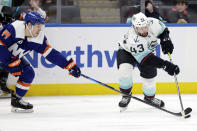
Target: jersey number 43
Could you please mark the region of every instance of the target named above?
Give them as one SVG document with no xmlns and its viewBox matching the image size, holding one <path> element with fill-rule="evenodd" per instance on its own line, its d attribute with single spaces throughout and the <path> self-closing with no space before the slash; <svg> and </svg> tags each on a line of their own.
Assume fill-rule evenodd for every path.
<svg viewBox="0 0 197 131">
<path fill-rule="evenodd" d="M 135 54 L 133 53 L 139 53 L 144 51 L 144 48 L 142 44 L 140 44 L 135 47 L 130 47 L 130 48 L 131 53 Z"/>
</svg>

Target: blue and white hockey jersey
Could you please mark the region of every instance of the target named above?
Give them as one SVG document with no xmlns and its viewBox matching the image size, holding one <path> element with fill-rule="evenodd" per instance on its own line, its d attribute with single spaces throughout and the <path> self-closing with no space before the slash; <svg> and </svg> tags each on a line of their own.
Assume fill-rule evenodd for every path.
<svg viewBox="0 0 197 131">
<path fill-rule="evenodd" d="M 61 68 L 65 68 L 67 61 L 65 57 L 59 52 L 54 49 L 49 45 L 46 37 L 43 30 L 40 33 L 37 37 L 29 38 L 28 39 L 25 35 L 25 23 L 26 22 L 17 20 L 17 21 L 14 22 L 5 26 L 0 32 L 0 62 L 1 64 L 5 64 L 15 57 L 21 58 L 26 54 L 33 50 L 34 50 L 39 53 L 46 57 L 46 59 L 55 64 L 61 67 Z"/>
</svg>

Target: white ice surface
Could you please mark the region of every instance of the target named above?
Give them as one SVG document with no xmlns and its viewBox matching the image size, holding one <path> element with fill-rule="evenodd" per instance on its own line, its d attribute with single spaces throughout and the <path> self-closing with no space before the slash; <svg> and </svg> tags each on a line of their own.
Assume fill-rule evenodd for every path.
<svg viewBox="0 0 197 131">
<path fill-rule="evenodd" d="M 105 95 L 103 96 L 73 96 L 51 97 L 29 97 L 25 99 L 34 105 L 34 113 L 11 113 L 10 99 L 0 99 L 0 131 L 197 131 L 197 95 L 182 95 L 183 102 L 184 108 L 189 107 L 193 109 L 191 118 L 185 119 L 178 117 L 172 115 L 159 110 L 144 104 L 135 100 L 131 100 L 131 102 L 126 112 L 121 113 L 119 112 L 118 103 L 120 99 L 120 95 Z M 162 98 L 165 102 L 167 110 L 168 109 L 175 112 L 180 112 L 181 110 L 178 95 L 157 95 L 157 98 Z M 137 95 L 137 97 L 142 98 L 142 95 Z"/>
</svg>

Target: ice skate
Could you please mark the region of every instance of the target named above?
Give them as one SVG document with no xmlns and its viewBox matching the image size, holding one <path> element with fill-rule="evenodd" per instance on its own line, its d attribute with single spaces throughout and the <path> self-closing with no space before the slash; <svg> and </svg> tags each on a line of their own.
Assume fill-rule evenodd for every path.
<svg viewBox="0 0 197 131">
<path fill-rule="evenodd" d="M 0 85 L 0 89 L 5 93 L 8 94 L 13 93 L 13 90 L 10 89 L 6 86 L 4 86 Z"/>
<path fill-rule="evenodd" d="M 119 102 L 120 112 L 123 112 L 127 109 L 128 105 L 130 102 L 131 97 L 124 95 L 122 96 L 122 100 Z"/>
<path fill-rule="evenodd" d="M 162 100 L 158 99 L 159 98 L 145 96 L 144 98 L 144 102 L 145 101 L 159 107 L 164 107 L 165 105 L 165 104 Z"/>
<path fill-rule="evenodd" d="M 0 88 L 4 93 L 8 94 L 13 93 L 13 90 L 9 89 L 6 84 L 6 81 L 7 79 L 3 77 L 1 77 L 0 80 Z"/>
<path fill-rule="evenodd" d="M 12 94 L 11 99 L 11 103 L 12 109 L 11 110 L 12 112 L 21 113 L 29 113 L 33 112 L 33 105 L 29 103 L 24 101 L 16 96 Z"/>
</svg>

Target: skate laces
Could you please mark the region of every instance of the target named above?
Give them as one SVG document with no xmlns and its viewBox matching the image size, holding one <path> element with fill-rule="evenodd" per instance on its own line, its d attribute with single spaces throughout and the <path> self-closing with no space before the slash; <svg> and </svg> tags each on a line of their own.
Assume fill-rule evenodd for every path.
<svg viewBox="0 0 197 131">
<path fill-rule="evenodd" d="M 23 99 L 20 99 L 19 102 L 24 105 L 28 105 L 29 103 L 24 101 Z"/>
<path fill-rule="evenodd" d="M 124 103 L 125 104 L 129 102 L 130 98 L 127 96 L 123 96 L 121 102 L 122 103 Z"/>
<path fill-rule="evenodd" d="M 161 104 L 161 100 L 156 98 L 153 98 L 149 100 L 153 102 L 152 103 L 159 105 Z"/>
</svg>

